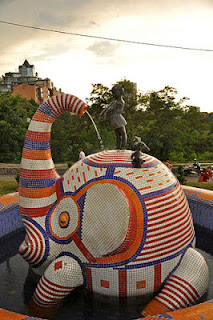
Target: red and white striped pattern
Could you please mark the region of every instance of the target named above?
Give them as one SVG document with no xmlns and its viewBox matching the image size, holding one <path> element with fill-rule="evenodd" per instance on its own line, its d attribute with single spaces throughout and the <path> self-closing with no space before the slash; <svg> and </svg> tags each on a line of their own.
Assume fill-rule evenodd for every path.
<svg viewBox="0 0 213 320">
<path fill-rule="evenodd" d="M 172 275 L 167 282 L 163 289 L 156 298 L 159 302 L 165 305 L 168 309 L 169 310 L 174 310 L 188 306 L 193 305 L 195 301 L 197 301 L 200 297 L 198 293 L 192 285 L 181 277 L 174 275 Z"/>
<path fill-rule="evenodd" d="M 179 184 L 176 188 L 171 191 L 145 200 L 148 218 L 147 235 L 146 241 L 142 251 L 135 261 L 136 262 L 146 262 L 160 259 L 173 254 L 179 251 L 190 243 L 194 236 L 194 231 L 192 219 L 189 206 Z"/>
<path fill-rule="evenodd" d="M 45 251 L 45 241 L 43 236 L 39 229 L 35 227 L 32 223 L 26 220 L 24 220 L 24 224 L 29 236 L 28 237 L 28 248 L 26 252 L 22 255 L 27 262 L 31 265 L 34 265 L 40 262 L 44 255 Z"/>
<path fill-rule="evenodd" d="M 77 261 L 68 256 L 62 256 L 53 261 L 48 267 L 43 275 L 39 281 L 39 282 L 33 296 L 34 301 L 38 306 L 43 307 L 51 306 L 56 304 L 69 294 L 73 289 L 83 284 L 83 280 L 82 271 L 80 266 Z"/>
<path fill-rule="evenodd" d="M 39 282 L 33 297 L 35 303 L 41 307 L 43 307 L 47 306 L 47 304 L 55 305 L 62 299 L 68 295 L 75 288 L 66 286 L 58 285 L 54 283 L 49 280 L 43 275 Z"/>
<path fill-rule="evenodd" d="M 75 96 L 74 95 L 62 94 L 60 95 L 54 96 L 48 99 L 47 102 L 53 111 L 57 116 L 59 116 L 63 113 L 67 111 L 74 113 L 74 114 L 82 116 L 85 111 L 87 107 L 84 102 Z"/>
<path fill-rule="evenodd" d="M 203 256 L 193 248 L 189 247 L 184 254 L 181 259 L 180 263 L 177 268 L 172 274 L 166 282 L 163 288 L 159 294 L 145 307 L 145 315 L 165 312 L 175 310 L 189 306 L 195 303 L 205 292 L 208 286 L 209 278 L 209 273 L 208 266 Z"/>
<path fill-rule="evenodd" d="M 47 211 L 50 207 L 57 199 L 55 187 L 50 179 L 56 179 L 59 177 L 56 171 L 55 166 L 52 160 L 51 151 L 48 143 L 50 140 L 50 134 L 52 125 L 56 118 L 67 111 L 74 113 L 74 114 L 82 116 L 86 110 L 87 106 L 83 101 L 72 95 L 62 94 L 60 95 L 51 97 L 35 113 L 31 121 L 27 132 L 25 141 L 26 145 L 23 150 L 22 158 L 21 162 L 20 179 L 21 182 L 19 191 L 20 199 L 20 210 L 21 214 L 25 214 L 33 217 L 45 215 Z M 47 147 L 43 149 L 36 149 L 39 142 L 46 143 Z M 40 183 L 38 183 L 38 179 L 42 179 Z M 33 181 L 37 181 L 34 186 Z"/>
<path fill-rule="evenodd" d="M 132 163 L 132 161 L 131 156 L 132 152 L 127 150 L 108 150 L 110 151 L 105 151 L 95 154 L 91 155 L 86 159 L 88 160 L 92 163 L 98 165 L 107 165 L 121 164 L 131 165 Z"/>
<path fill-rule="evenodd" d="M 88 160 L 92 163 L 98 165 L 120 165 L 118 164 L 127 165 L 131 165 L 132 167 L 132 158 L 131 160 L 132 151 L 130 150 L 106 150 L 108 151 L 104 151 L 97 154 L 90 155 L 87 159 Z M 144 164 L 148 165 L 152 163 L 154 159 L 155 162 L 155 158 L 148 156 L 150 155 L 142 154 L 142 158 L 147 162 Z"/>
</svg>

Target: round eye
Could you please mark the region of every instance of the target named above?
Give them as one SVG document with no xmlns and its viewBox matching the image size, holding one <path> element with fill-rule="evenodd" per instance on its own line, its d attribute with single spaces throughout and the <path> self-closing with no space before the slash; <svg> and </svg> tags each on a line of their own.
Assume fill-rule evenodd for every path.
<svg viewBox="0 0 213 320">
<path fill-rule="evenodd" d="M 69 216 L 67 212 L 62 212 L 59 217 L 59 223 L 62 228 L 66 228 L 68 226 L 69 222 Z"/>
<path fill-rule="evenodd" d="M 72 235 L 78 230 L 80 222 L 80 209 L 77 202 L 72 197 L 68 195 L 61 199 L 51 211 L 47 214 L 46 219 L 46 227 L 50 236 L 52 240 L 58 243 L 70 243 L 72 240 Z"/>
</svg>

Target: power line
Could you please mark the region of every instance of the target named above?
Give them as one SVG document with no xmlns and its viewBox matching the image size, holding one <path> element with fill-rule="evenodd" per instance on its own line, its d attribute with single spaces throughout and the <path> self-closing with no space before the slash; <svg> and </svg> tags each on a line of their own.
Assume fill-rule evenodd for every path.
<svg viewBox="0 0 213 320">
<path fill-rule="evenodd" d="M 100 36 L 91 35 L 78 33 L 62 31 L 58 30 L 44 28 L 31 26 L 21 24 L 5 21 L 0 20 L 0 23 L 2 23 L 15 26 L 32 29 L 43 31 L 52 32 L 62 34 L 78 36 L 96 39 L 111 41 L 121 42 L 125 43 L 143 45 L 152 46 L 168 48 L 177 49 L 189 50 L 194 51 L 213 52 L 213 49 L 198 48 L 194 48 L 178 46 L 168 45 L 152 43 L 145 42 L 135 41 L 120 39 L 106 37 Z"/>
</svg>

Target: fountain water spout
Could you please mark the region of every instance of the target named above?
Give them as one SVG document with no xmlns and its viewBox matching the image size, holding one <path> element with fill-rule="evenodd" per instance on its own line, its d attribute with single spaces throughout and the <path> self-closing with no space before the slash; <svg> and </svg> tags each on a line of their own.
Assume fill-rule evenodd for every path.
<svg viewBox="0 0 213 320">
<path fill-rule="evenodd" d="M 89 113 L 88 111 L 84 112 L 87 114 L 92 122 L 93 125 L 96 131 L 97 135 L 98 138 L 100 143 L 101 149 L 102 150 L 104 150 L 104 147 L 102 139 L 95 123 L 92 117 Z"/>
</svg>

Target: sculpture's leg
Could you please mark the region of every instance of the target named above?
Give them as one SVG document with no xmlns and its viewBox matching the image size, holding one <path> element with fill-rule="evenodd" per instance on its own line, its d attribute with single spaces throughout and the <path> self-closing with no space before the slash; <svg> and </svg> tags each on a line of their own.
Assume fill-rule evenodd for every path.
<svg viewBox="0 0 213 320">
<path fill-rule="evenodd" d="M 180 264 L 173 274 L 168 279 L 160 293 L 147 305 L 142 313 L 145 316 L 157 314 L 179 309 L 184 308 L 193 304 L 206 292 L 208 286 L 209 276 L 209 271 L 208 266 L 205 260 L 201 254 L 195 250 L 191 248 L 189 248 L 184 255 L 182 259 Z"/>
<path fill-rule="evenodd" d="M 122 127 L 121 130 L 122 143 L 121 144 L 121 149 L 125 149 L 127 141 L 127 136 L 125 127 Z"/>
<path fill-rule="evenodd" d="M 77 287 L 83 284 L 83 280 L 82 271 L 80 266 L 76 260 L 68 256 L 62 256 L 53 261 L 48 267 L 39 281 L 37 287 L 31 300 L 29 304 L 29 314 L 39 317 L 46 318 L 50 318 L 54 316 L 63 298 L 70 294 L 71 291 Z"/>
<path fill-rule="evenodd" d="M 116 138 L 116 149 L 119 149 L 117 150 L 121 149 L 121 137 L 120 128 L 116 128 L 115 130 Z"/>
<path fill-rule="evenodd" d="M 117 128 L 115 129 L 116 137 L 116 149 L 125 149 L 125 148 L 127 141 L 127 136 L 125 127 L 119 127 L 121 128 Z"/>
</svg>

